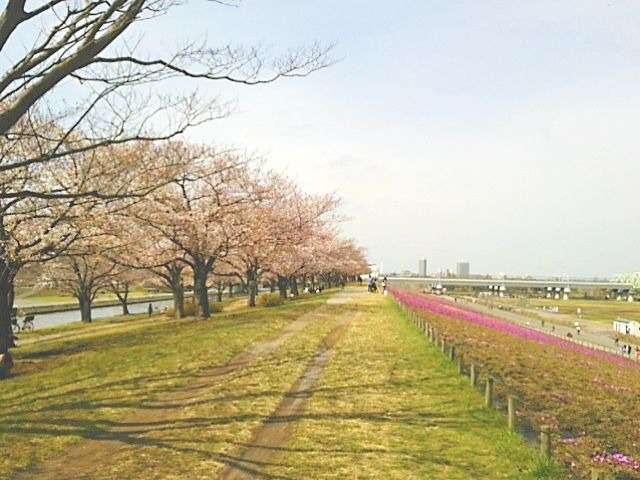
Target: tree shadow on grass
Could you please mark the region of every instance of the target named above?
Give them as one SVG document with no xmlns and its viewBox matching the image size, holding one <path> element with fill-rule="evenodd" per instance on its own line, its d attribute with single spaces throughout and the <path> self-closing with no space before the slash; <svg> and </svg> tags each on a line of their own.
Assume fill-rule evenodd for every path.
<svg viewBox="0 0 640 480">
<path fill-rule="evenodd" d="M 50 436 L 58 437 L 62 435 L 97 442 L 117 443 L 121 446 L 135 449 L 151 447 L 170 451 L 174 453 L 195 455 L 205 460 L 214 460 L 228 466 L 252 473 L 258 478 L 284 479 L 289 477 L 261 473 L 263 467 L 270 466 L 287 466 L 280 463 L 268 462 L 252 465 L 245 460 L 222 453 L 222 448 L 217 451 L 180 446 L 181 443 L 195 444 L 202 443 L 223 445 L 228 444 L 237 447 L 246 447 L 250 444 L 237 442 L 226 442 L 224 438 L 211 433 L 218 426 L 227 426 L 234 423 L 241 424 L 249 422 L 264 422 L 267 417 L 248 413 L 239 415 L 215 417 L 202 417 L 140 422 L 114 421 L 98 421 L 48 418 L 34 421 L 24 428 L 18 425 L 2 426 L 1 431 L 17 435 L 45 437 Z M 296 423 L 305 421 L 320 422 L 335 422 L 341 424 L 346 421 L 365 422 L 371 424 L 385 424 L 392 423 L 417 425 L 425 428 L 434 427 L 453 429 L 467 429 L 474 426 L 476 420 L 443 417 L 439 415 L 425 412 L 408 411 L 391 413 L 383 411 L 363 411 L 350 413 L 305 413 L 269 418 L 270 422 Z M 401 449 L 383 451 L 369 448 L 359 449 L 355 448 L 341 449 L 319 447 L 306 453 L 328 453 L 360 457 L 375 454 L 384 454 L 390 456 L 408 456 L 412 453 Z M 151 437 L 163 432 L 174 433 L 184 432 L 187 437 L 173 436 L 160 439 Z M 102 461 L 109 461 L 110 457 L 102 458 L 99 450 L 92 461 L 94 466 Z M 273 447 L 274 450 L 295 452 L 296 450 L 283 447 Z M 199 439 L 198 432 L 206 433 L 206 440 Z M 448 463 L 435 457 L 431 461 L 443 464 Z M 46 464 L 41 472 L 47 472 Z M 38 478 L 36 469 L 33 478 Z M 273 448 L 268 445 L 259 448 Z"/>
</svg>

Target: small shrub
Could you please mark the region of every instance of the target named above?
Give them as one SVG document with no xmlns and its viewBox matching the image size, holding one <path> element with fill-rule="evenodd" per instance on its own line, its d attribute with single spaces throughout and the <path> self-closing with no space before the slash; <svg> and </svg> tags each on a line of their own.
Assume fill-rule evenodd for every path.
<svg viewBox="0 0 640 480">
<path fill-rule="evenodd" d="M 196 312 L 196 307 L 195 302 L 186 302 L 184 305 L 184 316 L 194 316 Z"/>
<path fill-rule="evenodd" d="M 184 316 L 187 317 L 191 316 L 195 316 L 196 308 L 195 303 L 190 301 L 186 301 L 184 305 Z M 211 313 L 221 313 L 224 309 L 223 304 L 219 302 L 210 302 L 209 306 Z M 172 307 L 166 310 L 167 316 L 171 317 L 175 316 L 175 309 Z"/>
<path fill-rule="evenodd" d="M 224 306 L 223 303 L 219 302 L 213 302 L 215 303 L 210 303 L 210 309 L 212 313 L 220 313 L 224 310 Z"/>
<path fill-rule="evenodd" d="M 283 302 L 283 298 L 277 293 L 265 293 L 260 295 L 257 299 L 256 304 L 257 306 L 270 307 L 280 306 Z"/>
</svg>

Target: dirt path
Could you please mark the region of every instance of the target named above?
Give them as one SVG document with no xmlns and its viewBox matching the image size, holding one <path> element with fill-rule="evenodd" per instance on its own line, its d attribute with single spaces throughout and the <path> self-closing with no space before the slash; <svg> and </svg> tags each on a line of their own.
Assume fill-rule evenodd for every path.
<svg viewBox="0 0 640 480">
<path fill-rule="evenodd" d="M 101 465 L 106 465 L 117 451 L 129 448 L 148 430 L 171 426 L 177 411 L 182 409 L 191 402 L 197 402 L 202 394 L 224 381 L 231 374 L 239 371 L 278 349 L 289 339 L 301 331 L 313 321 L 327 315 L 322 306 L 303 315 L 283 328 L 277 336 L 271 339 L 253 344 L 249 349 L 237 355 L 224 365 L 214 367 L 199 373 L 196 379 L 177 391 L 166 393 L 153 401 L 147 402 L 129 416 L 120 420 L 117 425 L 106 432 L 100 432 L 98 437 L 90 437 L 66 450 L 64 454 L 45 463 L 35 470 L 18 475 L 15 479 L 89 479 L 94 471 Z"/>
<path fill-rule="evenodd" d="M 252 440 L 246 445 L 235 461 L 224 469 L 219 477 L 220 480 L 239 480 L 268 478 L 261 474 L 261 465 L 269 462 L 277 452 L 277 448 L 287 442 L 291 434 L 296 415 L 304 411 L 306 403 L 310 399 L 312 394 L 311 390 L 320 379 L 331 358 L 334 347 L 346 331 L 349 325 L 355 316 L 351 315 L 340 319 L 339 323 L 323 340 L 320 346 L 302 374 L 294 384 L 270 418 L 254 432 Z M 353 294 L 341 294 L 329 300 L 330 304 L 349 303 L 353 298 Z"/>
<path fill-rule="evenodd" d="M 514 312 L 497 309 L 492 309 L 482 304 L 469 302 L 465 302 L 457 305 L 465 308 L 494 316 L 526 327 L 531 329 L 561 337 L 566 339 L 566 334 L 571 334 L 574 340 L 578 340 L 589 343 L 612 350 L 611 353 L 620 354 L 617 348 L 608 326 L 596 322 L 584 321 L 580 321 L 582 331 L 578 337 L 575 328 L 571 325 L 576 319 L 569 316 L 565 316 L 572 321 L 568 322 L 563 319 L 559 323 L 552 313 L 544 316 L 545 324 L 543 326 L 540 320 Z"/>
</svg>

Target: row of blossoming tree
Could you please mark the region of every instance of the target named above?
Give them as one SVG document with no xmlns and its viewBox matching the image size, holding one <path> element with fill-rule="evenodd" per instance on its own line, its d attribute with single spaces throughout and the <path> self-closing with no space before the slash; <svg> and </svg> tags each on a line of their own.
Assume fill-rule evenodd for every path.
<svg viewBox="0 0 640 480">
<path fill-rule="evenodd" d="M 24 183 L 20 187 L 36 191 L 43 188 L 37 182 L 45 182 L 48 189 L 60 192 L 57 198 L 30 196 L 5 208 L 3 222 L 5 270 L 0 280 L 0 319 L 6 322 L 13 305 L 15 282 L 26 267 L 36 264 L 39 280 L 77 297 L 83 322 L 91 322 L 91 305 L 99 292 L 111 291 L 119 297 L 126 314 L 128 293 L 132 285 L 155 281 L 173 293 L 175 316 L 183 317 L 185 309 L 185 288 L 192 286 L 196 315 L 206 318 L 210 316 L 210 289 L 240 285 L 248 294 L 248 306 L 255 306 L 259 285 L 265 281 L 278 286 L 281 295 L 297 295 L 299 282 L 341 283 L 366 270 L 365 253 L 351 241 L 337 235 L 337 201 L 332 195 L 310 195 L 303 192 L 291 181 L 234 152 L 172 140 L 160 142 L 143 142 L 92 149 L 87 152 L 65 156 L 63 161 L 43 164 L 35 171 L 26 167 L 24 177 L 13 175 L 7 181 Z M 81 197 L 63 195 L 68 188 L 101 192 Z M 8 336 L 7 346 L 16 346 L 11 329 L 4 327 L 1 334 Z M 10 367 L 7 347 L 4 351 L 5 369 Z"/>
<path fill-rule="evenodd" d="M 314 242 L 324 242 L 324 256 L 328 259 L 346 247 L 331 235 L 329 199 L 305 197 L 285 181 L 251 170 L 240 158 L 207 148 L 165 143 L 193 126 L 228 115 L 229 109 L 212 88 L 197 88 L 203 84 L 263 85 L 287 77 L 303 77 L 329 65 L 331 45 L 312 44 L 271 56 L 262 46 L 209 45 L 205 39 L 187 38 L 177 48 L 149 48 L 143 28 L 180 29 L 180 19 L 172 16 L 176 8 L 192 8 L 174 0 L 7 0 L 0 9 L 0 52 L 6 60 L 0 67 L 0 375 L 12 368 L 10 350 L 15 344 L 10 322 L 16 282 L 27 271 L 45 274 L 78 297 L 84 320 L 90 320 L 91 302 L 99 290 L 109 288 L 126 302 L 128 288 L 150 272 L 171 287 L 180 313 L 184 276 L 192 276 L 201 316 L 209 313 L 204 298 L 214 275 L 240 274 L 252 286 L 264 275 L 276 275 L 275 253 L 293 263 L 280 271 L 288 275 L 311 271 L 312 260 L 296 261 L 280 253 L 299 240 L 300 249 L 318 250 L 302 239 L 317 227 Z M 262 221 L 292 219 L 299 209 L 297 233 L 262 226 Z M 240 3 L 234 0 L 209 2 L 212 9 Z M 332 270 L 328 263 L 314 266 L 316 272 Z M 285 190 L 280 197 L 275 190 L 279 181 Z M 319 215 L 314 221 L 304 216 L 314 211 Z M 242 265 L 251 265 L 238 273 Z"/>
</svg>

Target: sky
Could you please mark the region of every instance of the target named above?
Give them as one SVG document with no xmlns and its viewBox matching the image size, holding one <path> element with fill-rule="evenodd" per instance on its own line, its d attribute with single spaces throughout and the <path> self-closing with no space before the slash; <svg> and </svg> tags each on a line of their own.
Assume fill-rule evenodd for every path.
<svg viewBox="0 0 640 480">
<path fill-rule="evenodd" d="M 193 0 L 145 27 L 145 43 L 158 51 L 170 50 L 182 41 L 206 38 L 209 45 L 260 45 L 273 54 L 314 42 L 333 44 L 334 65 L 307 78 L 285 80 L 263 87 L 234 87 L 217 83 L 199 83 L 202 93 L 234 101 L 234 115 L 188 132 L 192 140 L 236 146 L 268 159 L 268 165 L 291 176 L 309 192 L 334 192 L 342 198 L 343 231 L 367 248 L 370 262 L 383 262 L 386 271 L 417 270 L 418 258 L 427 258 L 430 272 L 453 267 L 460 258 L 470 261 L 472 272 L 594 277 L 640 270 L 638 203 L 640 176 L 638 127 L 640 119 L 640 2 L 629 0 L 500 1 L 244 0 L 238 8 Z M 192 89 L 186 81 L 176 88 Z"/>
</svg>

